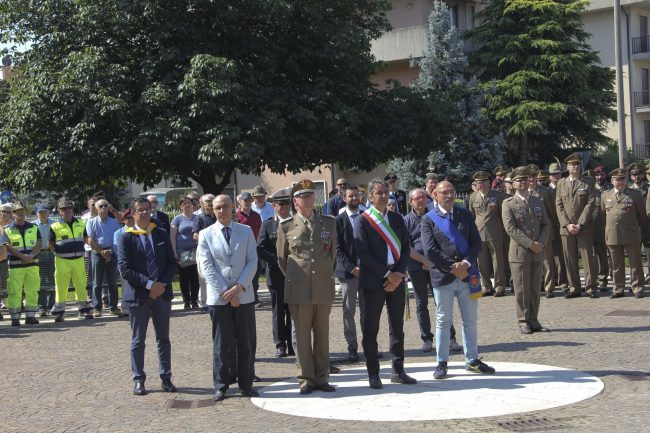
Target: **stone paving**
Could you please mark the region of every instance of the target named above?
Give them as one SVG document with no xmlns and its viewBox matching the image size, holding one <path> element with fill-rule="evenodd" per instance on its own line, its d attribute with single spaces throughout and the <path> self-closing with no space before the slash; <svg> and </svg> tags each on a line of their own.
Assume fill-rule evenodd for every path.
<svg viewBox="0 0 650 433">
<path fill-rule="evenodd" d="M 129 328 L 127 320 L 108 317 L 86 321 L 73 319 L 56 325 L 49 318 L 36 326 L 9 327 L 7 319 L 0 323 L 0 432 L 193 432 L 222 430 L 232 432 L 505 432 L 514 431 L 649 432 L 650 370 L 650 297 L 635 299 L 628 294 L 624 299 L 609 300 L 606 295 L 598 299 L 541 299 L 540 321 L 554 332 L 522 336 L 516 328 L 514 296 L 480 300 L 479 315 L 479 349 L 485 361 L 528 362 L 576 369 L 598 376 L 606 386 L 601 394 L 575 404 L 550 410 L 505 416 L 443 421 L 376 422 L 340 421 L 283 415 L 260 409 L 231 389 L 225 401 L 215 404 L 212 399 L 210 320 L 208 316 L 195 311 L 182 311 L 177 296 L 172 319 L 173 380 L 180 391 L 175 394 L 160 393 L 152 326 L 149 331 L 146 362 L 148 397 L 133 397 L 129 358 Z M 294 358 L 275 359 L 270 329 L 269 293 L 262 293 L 263 306 L 257 309 L 258 342 L 256 372 L 264 380 L 255 386 L 263 386 L 294 376 Z M 331 316 L 330 346 L 333 358 L 341 368 L 351 367 L 340 360 L 347 354 L 342 331 L 340 299 L 338 297 Z M 412 320 L 405 323 L 407 363 L 433 361 L 433 356 L 420 351 L 421 343 L 411 298 Z M 388 345 L 387 320 L 381 319 L 380 348 Z M 454 355 L 451 361 L 461 361 L 461 355 Z M 460 330 L 457 313 L 454 321 Z"/>
</svg>

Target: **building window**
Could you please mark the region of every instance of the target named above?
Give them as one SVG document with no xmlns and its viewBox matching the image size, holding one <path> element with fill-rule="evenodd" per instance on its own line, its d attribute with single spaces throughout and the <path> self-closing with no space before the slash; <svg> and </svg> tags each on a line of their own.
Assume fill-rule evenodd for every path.
<svg viewBox="0 0 650 433">
<path fill-rule="evenodd" d="M 458 5 L 450 5 L 449 7 L 449 11 L 451 24 L 457 28 L 458 30 L 459 26 Z"/>
</svg>

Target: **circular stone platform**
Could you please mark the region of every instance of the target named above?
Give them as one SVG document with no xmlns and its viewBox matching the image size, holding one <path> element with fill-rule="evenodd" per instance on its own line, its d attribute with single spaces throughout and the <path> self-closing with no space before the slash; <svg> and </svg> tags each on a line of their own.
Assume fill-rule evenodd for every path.
<svg viewBox="0 0 650 433">
<path fill-rule="evenodd" d="M 296 381 L 278 382 L 259 390 L 260 397 L 250 400 L 262 409 L 289 415 L 329 419 L 371 421 L 444 420 L 496 416 L 542 410 L 570 404 L 589 398 L 601 392 L 604 387 L 604 383 L 594 376 L 579 371 L 550 366 L 523 363 L 487 362 L 497 370 L 496 375 L 479 375 L 465 371 L 463 362 L 453 362 L 449 364 L 448 378 L 434 381 L 432 374 L 436 363 L 406 364 L 407 373 L 418 380 L 417 385 L 398 385 L 390 383 L 390 364 L 382 365 L 381 378 L 385 388 L 381 390 L 371 390 L 368 386 L 366 367 L 342 369 L 341 373 L 330 376 L 330 383 L 338 388 L 335 393 L 326 393 L 318 390 L 307 396 L 300 396 Z"/>
</svg>

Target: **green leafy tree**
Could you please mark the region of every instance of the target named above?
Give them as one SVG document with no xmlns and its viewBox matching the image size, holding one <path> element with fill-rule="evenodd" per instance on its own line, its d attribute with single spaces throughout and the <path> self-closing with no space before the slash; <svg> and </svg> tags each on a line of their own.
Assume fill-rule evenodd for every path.
<svg viewBox="0 0 650 433">
<path fill-rule="evenodd" d="M 44 0 L 37 2 L 5 0 L 0 5 L 0 42 L 30 43 L 28 52 L 13 54 L 20 73 L 13 81 L 0 118 L 0 173 L 13 187 L 53 189 L 114 186 L 127 177 L 148 186 L 166 177 L 196 180 L 206 191 L 219 192 L 227 185 L 234 170 L 256 173 L 267 167 L 276 172 L 306 170 L 324 163 L 338 162 L 347 167 L 369 169 L 396 154 L 414 154 L 418 149 L 435 147 L 444 130 L 445 116 L 434 124 L 421 121 L 439 108 L 436 94 L 426 101 L 422 94 L 396 84 L 383 93 L 370 84 L 377 65 L 370 52 L 370 42 L 389 28 L 385 13 L 390 6 L 387 1 L 343 0 L 279 1 L 258 0 L 169 2 L 158 0 Z"/>
<path fill-rule="evenodd" d="M 413 187 L 423 185 L 426 168 L 433 166 L 460 190 L 468 190 L 472 175 L 479 170 L 486 170 L 502 160 L 505 143 L 502 136 L 491 129 L 489 123 L 482 113 L 484 94 L 477 80 L 466 78 L 468 62 L 463 43 L 456 28 L 451 24 L 448 7 L 443 1 L 435 0 L 428 22 L 428 37 L 427 46 L 423 57 L 412 61 L 412 66 L 420 67 L 420 74 L 414 85 L 417 89 L 444 93 L 447 99 L 454 102 L 455 121 L 446 125 L 451 135 L 446 145 L 414 159 L 398 159 L 393 161 L 389 167 L 401 176 L 401 183 Z"/>
<path fill-rule="evenodd" d="M 615 119 L 613 86 L 614 74 L 609 68 L 600 66 L 598 56 L 588 44 L 589 34 L 584 31 L 580 14 L 588 4 L 589 0 L 492 0 L 478 16 L 480 26 L 468 32 L 466 37 L 477 46 L 470 58 L 471 65 L 481 73 L 480 77 L 490 91 L 487 95 L 486 111 L 488 118 L 500 126 L 506 135 L 510 153 L 522 165 L 530 159 L 547 162 L 563 148 L 576 147 L 591 149 L 608 141 L 604 134 L 607 122 Z"/>
</svg>

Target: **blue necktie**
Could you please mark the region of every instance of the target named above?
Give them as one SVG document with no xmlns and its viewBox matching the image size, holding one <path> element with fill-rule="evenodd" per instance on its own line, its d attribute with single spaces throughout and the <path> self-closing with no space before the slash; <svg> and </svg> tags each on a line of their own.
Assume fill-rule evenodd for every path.
<svg viewBox="0 0 650 433">
<path fill-rule="evenodd" d="M 228 244 L 229 246 L 230 244 L 230 238 L 231 240 L 230 233 L 231 228 L 226 226 L 221 230 L 223 230 L 223 234 L 225 239 Z"/>
<path fill-rule="evenodd" d="M 144 246 L 145 244 L 145 251 L 147 259 L 147 266 L 150 280 L 156 281 L 158 276 L 158 269 L 155 256 L 153 250 L 153 246 L 148 236 L 144 234 L 145 238 Z"/>
</svg>

